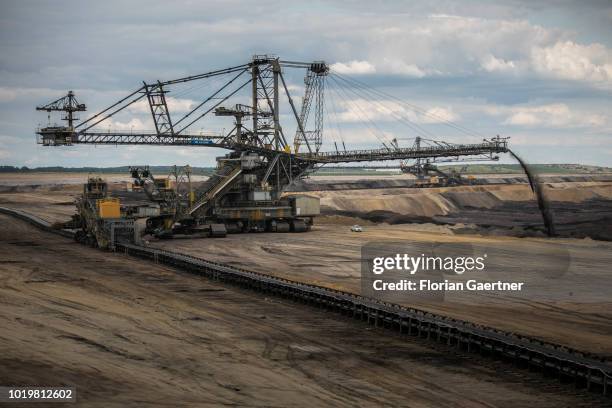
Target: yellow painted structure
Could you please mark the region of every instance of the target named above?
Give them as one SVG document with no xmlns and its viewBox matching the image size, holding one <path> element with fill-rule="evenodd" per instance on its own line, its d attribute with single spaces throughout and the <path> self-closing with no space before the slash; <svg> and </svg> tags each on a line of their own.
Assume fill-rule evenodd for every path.
<svg viewBox="0 0 612 408">
<path fill-rule="evenodd" d="M 121 218 L 120 205 L 120 200 L 116 198 L 105 198 L 97 200 L 96 205 L 98 210 L 98 214 L 100 218 Z"/>
</svg>

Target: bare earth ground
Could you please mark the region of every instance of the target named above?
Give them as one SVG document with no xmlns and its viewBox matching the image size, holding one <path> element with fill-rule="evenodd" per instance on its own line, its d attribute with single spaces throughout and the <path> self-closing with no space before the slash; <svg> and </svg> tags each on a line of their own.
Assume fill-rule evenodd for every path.
<svg viewBox="0 0 612 408">
<path fill-rule="evenodd" d="M 504 243 L 510 252 L 518 238 L 496 237 L 457 236 L 451 235 L 441 227 L 431 227 L 430 231 L 410 225 L 366 225 L 363 233 L 351 233 L 349 225 L 355 220 L 339 220 L 332 223 L 321 223 L 309 233 L 292 235 L 268 234 L 231 235 L 224 239 L 153 241 L 152 246 L 164 248 L 287 278 L 360 293 L 360 252 L 363 244 L 383 240 L 429 242 Z M 401 303 L 513 332 L 519 333 L 595 353 L 612 356 L 612 302 L 609 297 L 587 302 L 573 302 L 567 295 L 559 300 L 530 299 L 511 295 L 503 297 L 487 297 L 483 294 L 474 299 L 448 299 L 444 302 L 421 304 L 407 297 Z M 609 276 L 612 259 L 612 243 L 560 239 L 557 245 L 564 245 L 570 252 L 572 263 L 567 275 L 573 277 L 576 286 L 584 284 L 606 285 L 610 294 Z M 533 246 L 546 245 L 546 240 L 529 238 L 529 244 Z M 524 246 L 521 242 L 510 256 L 521 257 Z M 554 291 L 555 279 L 542 292 Z"/>
<path fill-rule="evenodd" d="M 525 259 L 525 249 L 544 252 L 550 247 L 567 251 L 571 260 L 563 284 L 553 279 L 542 281 L 540 294 L 555 293 L 555 299 L 509 295 L 493 297 L 485 294 L 463 298 L 447 298 L 444 302 L 423 304 L 409 297 L 400 303 L 534 337 L 610 357 L 612 353 L 612 290 L 609 278 L 612 261 L 612 243 L 587 239 L 556 238 L 524 238 L 457 233 L 462 228 L 428 224 L 376 224 L 351 217 L 333 216 L 319 217 L 312 232 L 301 234 L 253 234 L 231 235 L 222 239 L 202 239 L 151 241 L 151 245 L 288 278 L 360 293 L 360 250 L 365 243 L 386 240 L 400 241 L 469 243 L 475 245 L 500 245 L 505 248 L 507 259 Z M 411 189 L 321 192 L 323 203 L 333 208 L 366 211 L 383 207 L 399 212 L 417 214 L 429 214 L 439 211 L 453 211 L 452 205 L 462 202 L 477 208 L 485 209 L 505 200 L 524 204 L 533 199 L 526 185 L 510 186 L 485 186 L 419 190 Z M 20 186 L 18 191 L 10 191 L 0 194 L 0 205 L 18 207 L 53 221 L 64 221 L 74 210 L 71 200 L 81 190 L 77 184 L 67 187 L 32 189 Z M 580 204 L 594 198 L 606 199 L 612 197 L 612 183 L 557 183 L 551 193 L 558 202 Z M 546 268 L 548 260 L 531 257 L 528 261 L 533 269 Z M 356 223 L 363 224 L 365 231 L 359 234 L 351 233 L 349 227 Z M 599 294 L 586 300 L 572 292 Z"/>
<path fill-rule="evenodd" d="M 394 336 L 385 336 L 362 324 L 305 306 L 267 298 L 153 264 L 85 247 L 70 240 L 37 230 L 23 222 L 0 215 L 0 376 L 0 384 L 76 386 L 79 406 L 197 406 L 329 406 L 492 407 L 496 406 L 571 407 L 600 405 L 604 402 L 594 397 L 567 390 L 527 373 L 508 370 L 507 366 L 484 362 L 475 357 L 460 356 L 418 341 L 406 341 Z"/>
</svg>

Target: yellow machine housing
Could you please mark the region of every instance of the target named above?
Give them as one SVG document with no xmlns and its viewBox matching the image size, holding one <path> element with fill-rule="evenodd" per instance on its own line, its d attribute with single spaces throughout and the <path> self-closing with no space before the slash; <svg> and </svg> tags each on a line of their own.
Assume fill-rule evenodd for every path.
<svg viewBox="0 0 612 408">
<path fill-rule="evenodd" d="M 121 218 L 120 204 L 120 200 L 117 198 L 103 198 L 105 199 L 100 199 L 96 201 L 96 205 L 98 212 L 99 217 L 103 219 L 110 218 Z"/>
<path fill-rule="evenodd" d="M 155 182 L 156 187 L 160 189 L 170 189 L 172 188 L 170 179 L 155 179 L 154 184 Z"/>
</svg>

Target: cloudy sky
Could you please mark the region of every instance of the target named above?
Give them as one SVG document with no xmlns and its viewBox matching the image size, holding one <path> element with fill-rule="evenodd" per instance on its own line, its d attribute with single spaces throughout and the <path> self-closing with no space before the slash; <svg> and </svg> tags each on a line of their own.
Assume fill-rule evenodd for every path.
<svg viewBox="0 0 612 408">
<path fill-rule="evenodd" d="M 0 164 L 36 166 L 107 166 L 137 164 L 175 164 L 212 165 L 221 150 L 202 148 L 79 146 L 47 149 L 35 144 L 34 128 L 47 123 L 46 113 L 34 111 L 34 106 L 50 102 L 71 88 L 88 107 L 82 118 L 95 113 L 148 81 L 170 79 L 248 62 L 252 54 L 273 54 L 288 60 L 326 60 L 336 74 L 327 82 L 325 149 L 342 140 L 349 147 L 380 147 L 381 141 L 396 137 L 404 144 L 418 134 L 455 142 L 482 140 L 482 136 L 509 135 L 511 146 L 533 163 L 579 163 L 612 166 L 612 4 L 608 1 L 425 1 L 421 2 L 381 1 L 278 2 L 266 1 L 63 1 L 44 2 L 0 0 Z M 153 128 L 145 106 L 136 106 L 103 126 L 107 129 L 131 131 Z M 184 87 L 170 93 L 173 112 L 186 112 L 219 83 L 211 83 L 194 90 Z M 232 127 L 230 119 L 213 118 L 198 124 L 196 131 L 221 131 Z M 298 104 L 303 86 L 300 74 L 286 74 Z M 353 78 L 375 89 L 368 94 L 341 79 Z M 439 123 L 448 119 L 463 130 Z M 281 119 L 290 119 L 286 109 Z"/>
</svg>

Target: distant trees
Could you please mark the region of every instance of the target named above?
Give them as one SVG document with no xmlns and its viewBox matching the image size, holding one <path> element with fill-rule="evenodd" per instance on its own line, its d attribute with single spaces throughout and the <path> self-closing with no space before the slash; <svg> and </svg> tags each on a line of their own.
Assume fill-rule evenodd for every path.
<svg viewBox="0 0 612 408">
<path fill-rule="evenodd" d="M 31 170 L 26 166 L 19 167 L 2 165 L 1 167 L 0 165 L 0 173 L 19 172 L 28 172 Z"/>
<path fill-rule="evenodd" d="M 70 167 L 54 166 L 30 168 L 26 166 L 19 167 L 15 166 L 0 165 L 0 173 L 14 173 L 37 172 L 60 172 L 83 173 L 128 173 L 129 169 L 129 166 L 110 167 Z M 149 166 L 154 175 L 164 177 L 168 175 L 173 167 L 170 166 Z M 209 175 L 213 173 L 215 169 L 212 167 L 192 167 L 192 173 L 195 175 Z"/>
</svg>

